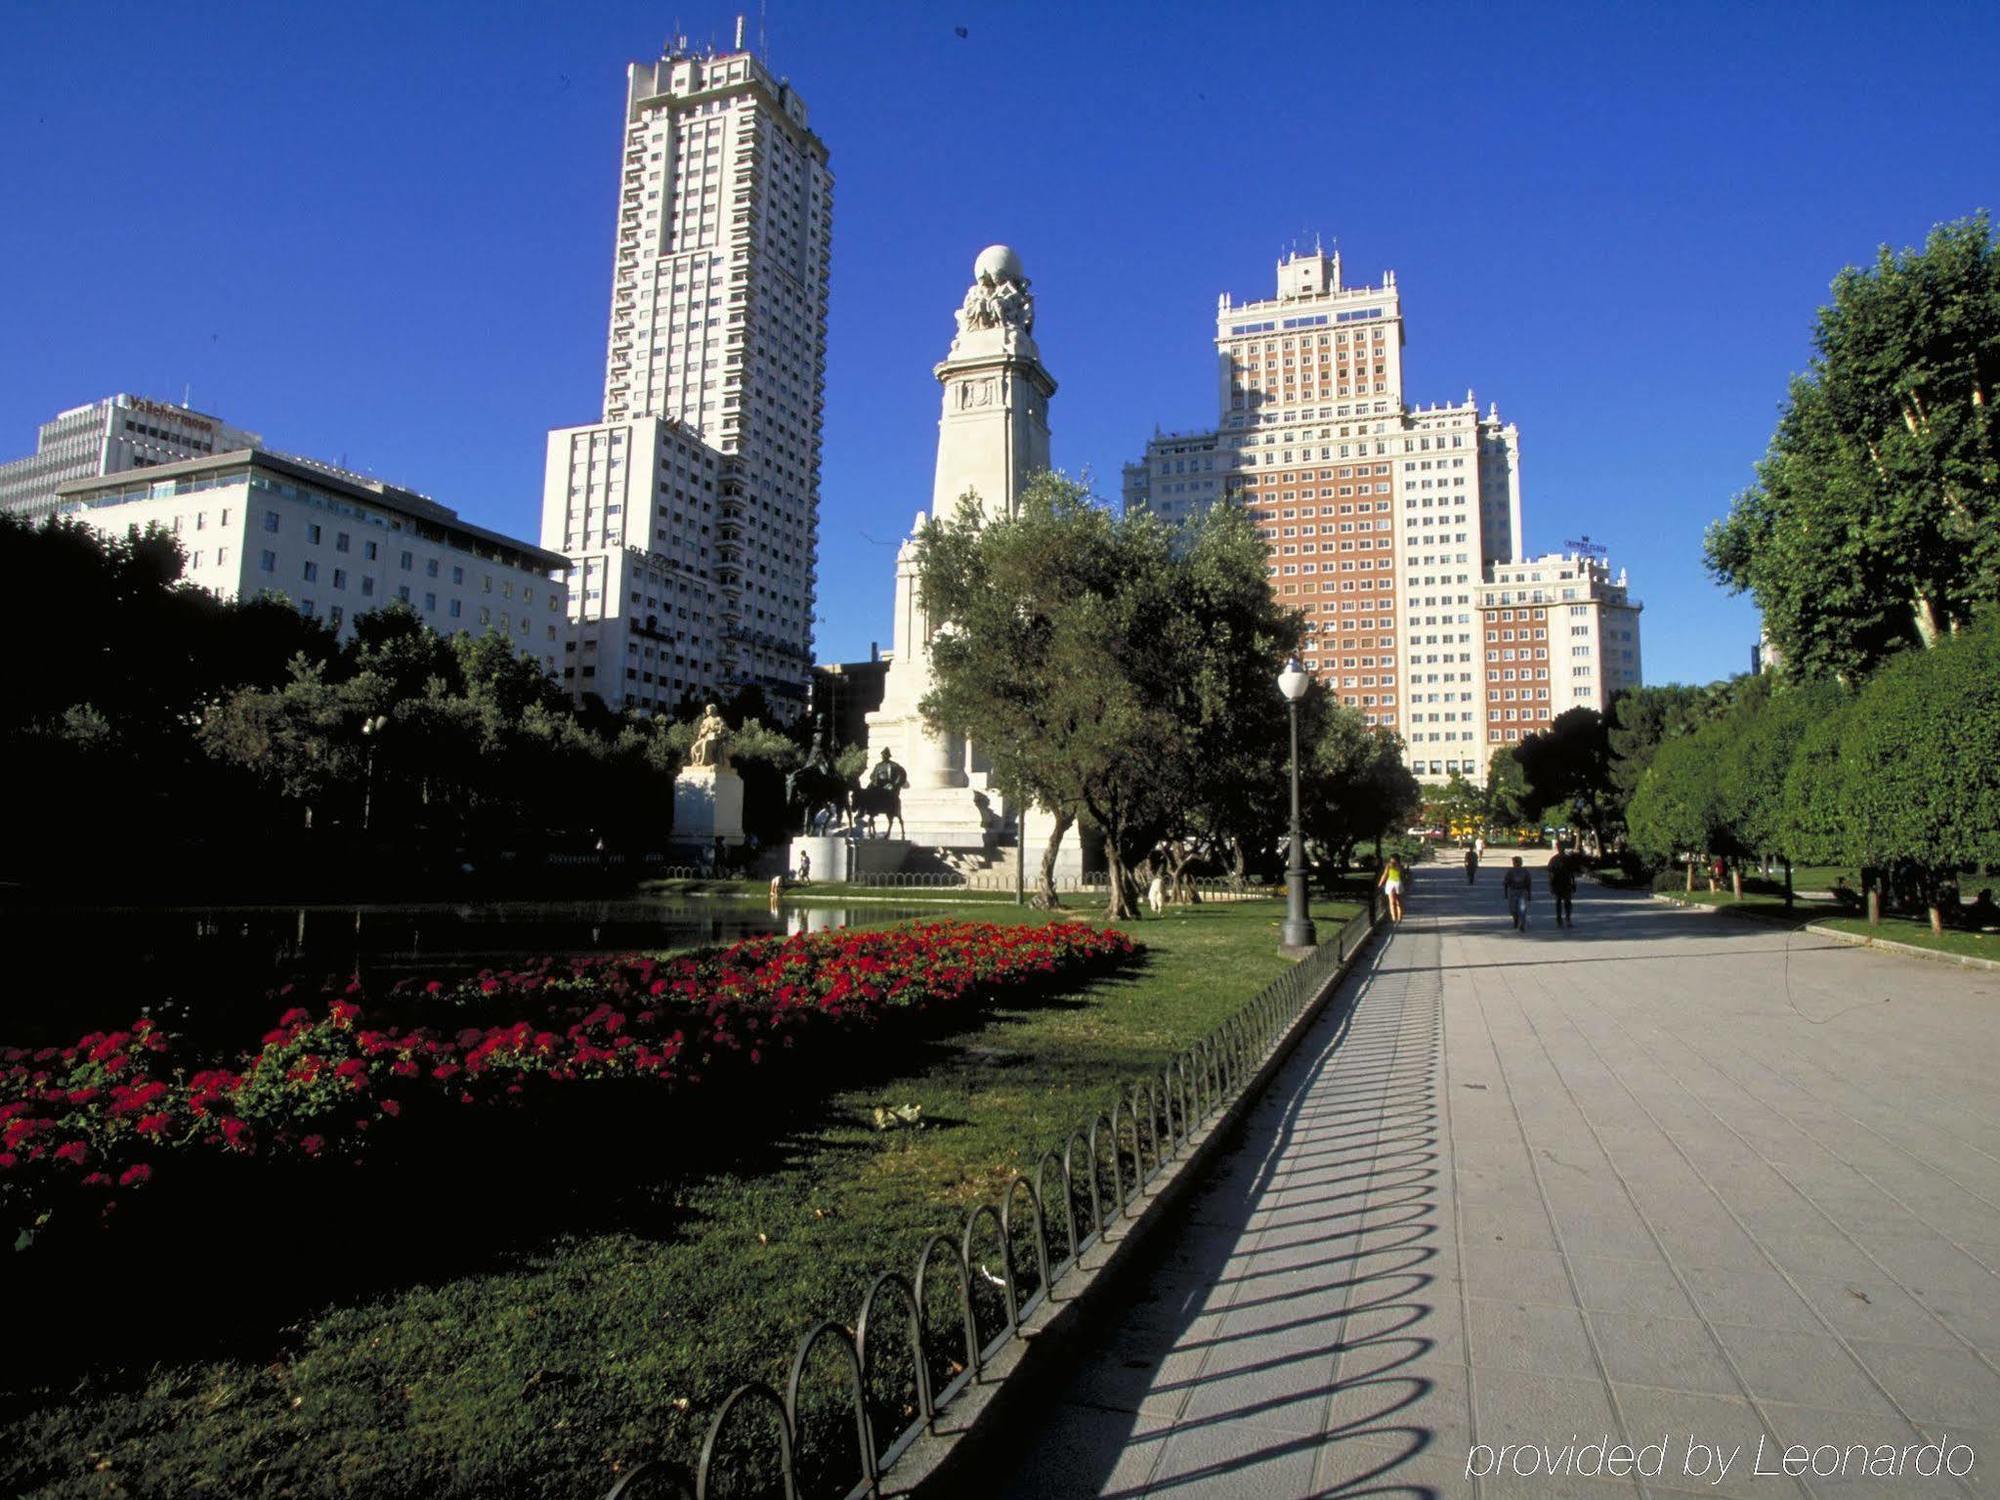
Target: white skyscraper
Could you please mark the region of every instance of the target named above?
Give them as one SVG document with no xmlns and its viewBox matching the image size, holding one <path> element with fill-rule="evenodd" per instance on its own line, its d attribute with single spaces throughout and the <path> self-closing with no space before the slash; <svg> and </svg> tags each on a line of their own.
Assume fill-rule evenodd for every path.
<svg viewBox="0 0 2000 1500">
<path fill-rule="evenodd" d="M 562 675 L 576 697 L 595 692 L 609 706 L 672 709 L 686 693 L 722 694 L 759 684 L 785 716 L 802 708 L 810 676 L 831 212 L 827 148 L 809 128 L 804 101 L 740 45 L 733 52 L 696 56 L 680 41 L 657 62 L 631 64 L 602 421 L 549 434 L 542 541 L 572 557 L 570 639 Z"/>
</svg>

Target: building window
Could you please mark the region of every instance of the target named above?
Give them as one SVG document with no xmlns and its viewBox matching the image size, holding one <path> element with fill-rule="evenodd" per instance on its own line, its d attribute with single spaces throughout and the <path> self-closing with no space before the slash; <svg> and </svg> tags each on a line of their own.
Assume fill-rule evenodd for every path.
<svg viewBox="0 0 2000 1500">
<path fill-rule="evenodd" d="M 461 617 L 462 611 L 461 601 L 455 599 L 449 602 L 448 611 L 448 616 L 455 619 Z"/>
<path fill-rule="evenodd" d="M 375 578 L 371 575 L 364 575 L 361 581 L 361 591 L 365 598 L 373 596 L 375 589 Z"/>
<path fill-rule="evenodd" d="M 262 528 L 269 533 L 276 533 L 279 529 L 279 514 L 275 511 L 265 511 Z"/>
<path fill-rule="evenodd" d="M 347 575 L 345 570 L 337 568 L 333 572 L 333 586 L 337 589 L 342 590 L 346 589 Z"/>
<path fill-rule="evenodd" d="M 370 540 L 364 543 L 364 559 L 369 560 L 377 560 L 379 554 L 378 543 Z"/>
<path fill-rule="evenodd" d="M 265 550 L 260 553 L 260 570 L 266 573 L 275 573 L 277 558 L 274 551 Z"/>
<path fill-rule="evenodd" d="M 316 545 L 322 542 L 322 527 L 316 523 L 308 523 L 308 530 L 309 541 Z"/>
<path fill-rule="evenodd" d="M 304 581 L 316 581 L 318 576 L 316 562 L 309 560 L 303 563 L 302 577 Z"/>
<path fill-rule="evenodd" d="M 426 577 L 435 578 L 439 576 L 440 568 L 438 560 L 433 558 L 426 561 Z"/>
<path fill-rule="evenodd" d="M 413 567 L 413 554 L 407 550 L 401 553 L 400 561 L 400 565 L 403 571 L 410 571 Z"/>
<path fill-rule="evenodd" d="M 344 553 L 349 552 L 351 548 L 351 539 L 350 534 L 343 532 L 337 533 L 335 547 L 336 551 Z"/>
<path fill-rule="evenodd" d="M 435 593 L 427 592 L 424 597 L 424 610 L 428 613 L 434 613 L 437 606 L 437 597 Z"/>
</svg>

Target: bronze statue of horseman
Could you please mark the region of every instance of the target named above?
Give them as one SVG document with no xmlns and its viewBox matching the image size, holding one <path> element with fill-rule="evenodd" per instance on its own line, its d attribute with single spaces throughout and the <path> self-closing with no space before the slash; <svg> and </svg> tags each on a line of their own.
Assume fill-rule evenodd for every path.
<svg viewBox="0 0 2000 1500">
<path fill-rule="evenodd" d="M 856 831 L 865 837 L 891 836 L 898 828 L 907 836 L 899 796 L 908 784 L 907 774 L 885 747 L 866 785 L 857 785 L 836 771 L 831 753 L 823 743 L 816 745 L 812 756 L 786 778 L 787 805 L 800 809 L 802 831 L 808 835 L 823 834 L 841 811 L 847 812 Z M 881 834 L 876 831 L 878 819 L 885 825 Z"/>
</svg>

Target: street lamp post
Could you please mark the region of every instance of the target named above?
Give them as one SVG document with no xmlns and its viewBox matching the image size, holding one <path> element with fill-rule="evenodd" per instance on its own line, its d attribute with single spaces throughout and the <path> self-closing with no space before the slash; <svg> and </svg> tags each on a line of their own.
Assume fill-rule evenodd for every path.
<svg viewBox="0 0 2000 1500">
<path fill-rule="evenodd" d="M 364 720 L 361 729 L 367 747 L 364 791 L 363 832 L 368 834 L 372 825 L 372 805 L 375 759 L 380 737 L 388 728 L 389 720 L 385 715 L 375 715 Z"/>
<path fill-rule="evenodd" d="M 1317 945 L 1316 928 L 1309 915 L 1301 827 L 1299 777 L 1298 703 L 1311 684 L 1311 678 L 1295 657 L 1288 661 L 1278 680 L 1278 687 L 1289 704 L 1291 752 L 1290 784 L 1291 808 L 1287 876 L 1287 914 L 1281 926 L 1281 946 L 1290 949 L 1309 948 Z"/>
</svg>

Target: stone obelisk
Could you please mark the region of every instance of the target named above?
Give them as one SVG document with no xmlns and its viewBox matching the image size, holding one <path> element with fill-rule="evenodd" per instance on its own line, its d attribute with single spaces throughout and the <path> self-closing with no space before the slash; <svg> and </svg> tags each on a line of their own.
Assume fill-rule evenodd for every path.
<svg viewBox="0 0 2000 1500">
<path fill-rule="evenodd" d="M 972 283 L 957 314 L 957 331 L 946 359 L 935 367 L 943 399 L 931 513 L 949 520 L 963 497 L 971 497 L 989 519 L 1012 516 L 1028 480 L 1049 468 L 1048 401 L 1056 389 L 1033 338 L 1034 304 L 1019 258 L 1011 248 L 996 244 L 979 253 Z M 937 623 L 926 619 L 917 586 L 916 537 L 926 518 L 922 511 L 898 555 L 892 655 L 881 707 L 867 717 L 870 760 L 886 745 L 911 776 L 902 804 L 910 840 L 917 845 L 965 851 L 983 847 L 1001 819 L 999 801 L 980 756 L 960 735 L 931 735 L 917 711 L 931 684 L 929 645 Z"/>
</svg>

